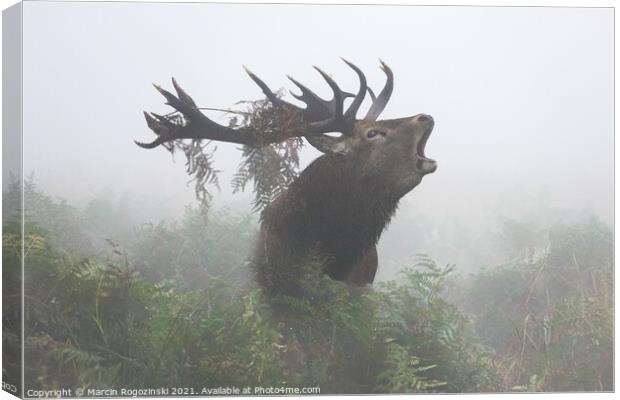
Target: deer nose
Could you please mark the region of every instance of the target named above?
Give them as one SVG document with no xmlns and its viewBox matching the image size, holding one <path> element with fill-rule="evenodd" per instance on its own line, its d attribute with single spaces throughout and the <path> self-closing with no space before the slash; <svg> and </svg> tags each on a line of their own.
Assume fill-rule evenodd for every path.
<svg viewBox="0 0 620 400">
<path fill-rule="evenodd" d="M 424 114 L 420 114 L 417 119 L 419 122 L 426 123 L 430 124 L 434 122 L 432 117 L 430 115 Z"/>
</svg>

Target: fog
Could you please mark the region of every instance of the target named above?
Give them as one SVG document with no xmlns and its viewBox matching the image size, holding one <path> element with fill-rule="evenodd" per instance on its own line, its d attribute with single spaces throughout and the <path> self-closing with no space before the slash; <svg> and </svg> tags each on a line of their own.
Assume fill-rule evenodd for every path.
<svg viewBox="0 0 620 400">
<path fill-rule="evenodd" d="M 385 83 L 377 58 L 384 60 L 395 72 L 395 90 L 382 118 L 394 118 L 428 112 L 436 120 L 425 154 L 437 160 L 440 167 L 402 200 L 398 213 L 381 240 L 380 258 L 385 265 L 419 251 L 466 268 L 496 260 L 486 252 L 485 233 L 507 220 L 547 223 L 592 214 L 611 224 L 613 209 L 613 9 L 459 7 L 89 3 L 28 2 L 24 4 L 24 169 L 45 192 L 80 205 L 101 194 L 130 203 L 137 221 L 177 218 L 187 204 L 196 204 L 192 185 L 188 184 L 181 154 L 174 163 L 165 149 L 143 150 L 132 142 L 154 139 L 142 116 L 142 109 L 163 114 L 171 110 L 150 83 L 171 87 L 170 79 L 173 75 L 201 107 L 228 108 L 238 101 L 261 98 L 259 88 L 242 72 L 244 64 L 274 88 L 291 87 L 284 74 L 290 74 L 327 98 L 330 90 L 311 65 L 317 65 L 328 71 L 345 90 L 356 91 L 358 79 L 338 57 L 346 57 L 364 70 L 371 86 L 377 90 Z M 238 146 L 220 143 L 214 160 L 221 171 L 221 191 L 215 193 L 214 204 L 243 213 L 251 212 L 252 193 L 232 195 L 228 183 L 240 160 Z M 320 154 L 306 146 L 303 153 L 304 166 Z M 211 117 L 225 123 L 222 113 L 209 113 Z M 452 242 L 462 247 L 449 249 Z"/>
</svg>

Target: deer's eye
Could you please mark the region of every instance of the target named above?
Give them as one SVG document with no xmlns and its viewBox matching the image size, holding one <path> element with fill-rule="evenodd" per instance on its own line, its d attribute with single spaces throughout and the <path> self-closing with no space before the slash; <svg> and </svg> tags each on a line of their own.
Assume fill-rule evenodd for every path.
<svg viewBox="0 0 620 400">
<path fill-rule="evenodd" d="M 385 136 L 385 132 L 379 130 L 373 129 L 368 131 L 367 131 L 366 135 L 368 139 L 374 138 L 378 136 Z"/>
</svg>

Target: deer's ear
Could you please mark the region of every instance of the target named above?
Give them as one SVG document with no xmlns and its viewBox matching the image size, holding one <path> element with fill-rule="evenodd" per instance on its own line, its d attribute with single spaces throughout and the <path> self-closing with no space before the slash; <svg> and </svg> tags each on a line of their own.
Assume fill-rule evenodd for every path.
<svg viewBox="0 0 620 400">
<path fill-rule="evenodd" d="M 323 153 L 331 153 L 346 154 L 348 151 L 348 147 L 346 144 L 344 135 L 340 137 L 334 137 L 323 134 L 319 136 L 306 136 L 307 141 L 315 148 Z"/>
</svg>

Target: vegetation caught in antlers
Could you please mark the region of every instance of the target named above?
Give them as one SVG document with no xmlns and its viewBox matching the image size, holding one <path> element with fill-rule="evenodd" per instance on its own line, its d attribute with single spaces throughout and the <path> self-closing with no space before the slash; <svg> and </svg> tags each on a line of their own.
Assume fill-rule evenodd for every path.
<svg viewBox="0 0 620 400">
<path fill-rule="evenodd" d="M 300 90 L 301 94 L 290 93 L 298 100 L 306 104 L 304 109 L 282 99 L 282 94 L 274 92 L 257 76 L 246 69 L 249 76 L 262 90 L 267 99 L 244 103 L 248 105 L 246 110 L 225 110 L 210 108 L 199 108 L 173 77 L 172 82 L 177 96 L 157 85 L 153 85 L 166 99 L 166 103 L 174 108 L 174 112 L 165 115 L 143 112 L 148 126 L 159 137 L 151 143 L 136 142 L 140 147 L 151 149 L 161 145 L 171 152 L 179 150 L 185 155 L 187 171 L 195 183 L 196 196 L 206 210 L 212 197 L 207 185 L 218 186 L 217 172 L 211 161 L 216 147 L 209 146 L 212 140 L 244 145 L 241 163 L 233 181 L 233 192 L 242 191 L 252 179 L 255 193 L 254 208 L 259 210 L 265 207 L 295 179 L 299 171 L 299 150 L 303 144 L 303 138 L 320 151 L 329 152 L 343 140 L 324 134 L 331 132 L 341 132 L 343 137 L 350 136 L 356 120 L 356 115 L 368 91 L 373 102 L 364 120 L 374 121 L 385 107 L 393 89 L 393 74 L 383 61 L 381 65 L 388 78 L 387 83 L 377 97 L 367 85 L 366 78 L 360 69 L 348 61 L 342 60 L 357 74 L 360 84 L 356 95 L 343 91 L 332 78 L 318 67 L 314 67 L 333 91 L 333 99 L 323 100 L 311 90 L 293 78 L 287 76 Z M 201 110 L 221 110 L 236 115 L 230 119 L 227 127 L 210 120 Z M 354 98 L 348 108 L 344 110 L 344 99 Z M 206 145 L 200 144 L 204 140 L 208 140 Z"/>
<path fill-rule="evenodd" d="M 233 115 L 229 122 L 229 128 L 238 130 L 251 139 L 247 140 L 248 144 L 243 144 L 241 164 L 231 183 L 234 193 L 245 190 L 247 183 L 252 181 L 255 194 L 254 209 L 258 211 L 265 207 L 297 177 L 299 170 L 299 151 L 303 145 L 302 139 L 294 134 L 304 127 L 305 123 L 298 112 L 289 108 L 276 108 L 268 100 L 259 100 L 244 103 L 246 110 L 219 110 Z M 209 187 L 220 189 L 218 175 L 220 171 L 214 166 L 213 157 L 218 147 L 211 139 L 193 138 L 187 139 L 180 138 L 160 143 L 173 154 L 178 151 L 184 155 L 186 170 L 194 185 L 195 195 L 205 213 L 208 209 L 213 197 Z M 162 135 L 169 135 L 177 129 L 186 128 L 191 122 L 178 110 L 166 115 L 145 114 L 150 128 Z"/>
</svg>

